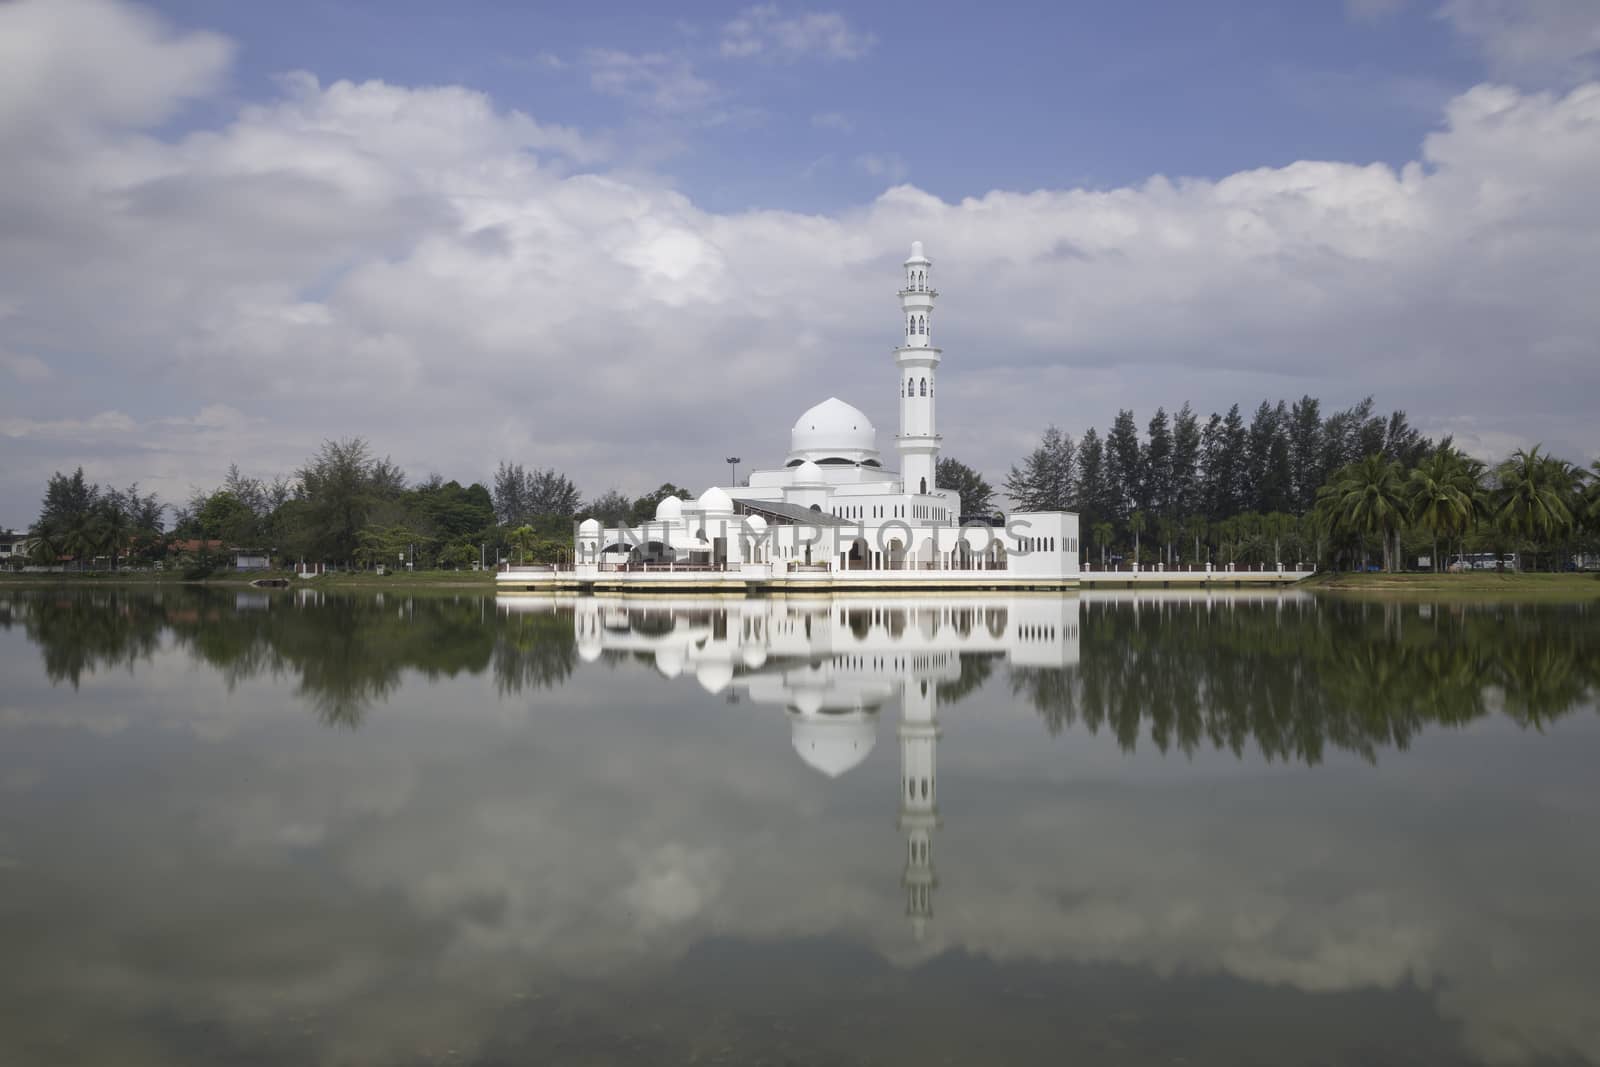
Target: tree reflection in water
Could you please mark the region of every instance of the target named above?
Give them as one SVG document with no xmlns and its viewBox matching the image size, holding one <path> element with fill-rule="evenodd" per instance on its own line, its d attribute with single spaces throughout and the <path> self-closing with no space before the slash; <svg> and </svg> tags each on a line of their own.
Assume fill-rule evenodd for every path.
<svg viewBox="0 0 1600 1067">
<path fill-rule="evenodd" d="M 505 616 L 485 597 L 324 595 L 315 591 L 268 595 L 197 588 L 158 591 L 79 589 L 16 592 L 0 597 L 0 627 L 19 626 L 41 650 L 50 682 L 78 686 L 85 675 L 132 666 L 149 659 L 168 642 L 219 671 L 230 687 L 261 674 L 294 678 L 297 693 L 325 723 L 353 728 L 394 693 L 407 670 L 432 680 L 490 671 L 501 694 L 558 685 L 570 675 L 576 662 L 571 611 Z"/>
<path fill-rule="evenodd" d="M 1011 667 L 1010 685 L 1040 712 L 1052 734 L 1072 726 L 1111 731 L 1126 750 L 1145 737 L 1161 751 L 1191 752 L 1206 744 L 1241 754 L 1251 741 L 1268 759 L 1319 762 L 1329 746 L 1375 760 L 1381 748 L 1406 746 L 1427 724 L 1461 725 L 1501 710 L 1520 725 L 1538 728 L 1600 696 L 1600 613 L 1593 605 L 1424 605 L 1312 599 L 1245 601 L 1168 598 L 1141 601 L 1083 599 L 1079 663 L 1060 669 Z"/>
<path fill-rule="evenodd" d="M 1025 666 L 1004 652 L 966 650 L 964 637 L 997 639 L 1018 628 L 1002 606 L 977 598 L 945 612 L 919 605 L 855 603 L 841 610 L 844 629 L 858 639 L 881 629 L 894 645 L 947 644 L 960 651 L 960 677 L 938 683 L 938 701 L 948 707 L 982 689 L 1002 663 L 1011 689 L 1038 710 L 1052 734 L 1074 726 L 1111 733 L 1129 750 L 1145 739 L 1164 752 L 1213 747 L 1241 754 L 1252 744 L 1269 759 L 1319 762 L 1329 747 L 1374 759 L 1384 747 L 1404 747 L 1428 724 L 1459 725 L 1499 712 L 1535 729 L 1596 699 L 1600 688 L 1600 611 L 1591 605 L 1421 605 L 1294 597 L 1086 597 L 1075 599 L 1078 646 L 1062 666 Z M 550 602 L 535 610 L 501 611 L 488 598 L 460 596 L 324 595 L 311 589 L 273 595 L 195 588 L 156 591 L 80 588 L 0 594 L 0 628 L 19 626 L 40 649 L 50 682 L 75 686 L 89 673 L 134 667 L 169 643 L 219 671 L 230 686 L 262 674 L 294 678 L 297 693 L 325 723 L 353 727 L 394 693 L 407 670 L 431 679 L 489 672 L 502 695 L 563 684 L 573 672 L 577 657 L 572 603 Z M 691 627 L 717 641 L 761 623 L 751 607 L 701 602 L 691 607 L 635 602 L 606 609 L 605 628 L 650 637 Z M 815 620 L 801 612 L 806 640 Z M 620 656 L 655 663 L 649 653 Z"/>
</svg>

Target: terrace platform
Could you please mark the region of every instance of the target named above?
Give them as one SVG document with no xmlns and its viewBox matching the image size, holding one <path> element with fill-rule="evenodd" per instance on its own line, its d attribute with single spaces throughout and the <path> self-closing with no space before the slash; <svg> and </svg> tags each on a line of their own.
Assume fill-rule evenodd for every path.
<svg viewBox="0 0 1600 1067">
<path fill-rule="evenodd" d="M 1039 575 L 998 567 L 964 569 L 923 567 L 896 569 L 838 569 L 825 564 L 788 566 L 765 563 L 725 564 L 502 565 L 496 576 L 497 592 L 624 594 L 718 593 L 732 595 L 775 595 L 853 592 L 1060 591 L 1089 586 L 1118 587 L 1228 587 L 1289 585 L 1314 573 L 1299 569 L 1127 569 Z"/>
</svg>

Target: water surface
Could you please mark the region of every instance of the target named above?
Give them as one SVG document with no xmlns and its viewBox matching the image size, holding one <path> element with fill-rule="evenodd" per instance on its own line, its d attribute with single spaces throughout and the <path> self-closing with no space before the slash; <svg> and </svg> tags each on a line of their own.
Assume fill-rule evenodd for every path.
<svg viewBox="0 0 1600 1067">
<path fill-rule="evenodd" d="M 1278 594 L 692 601 L 117 591 L 78 589 L 0 595 L 0 1064 L 792 1063 L 1600 1064 L 1599 613 L 1586 606 L 1383 605 Z"/>
</svg>

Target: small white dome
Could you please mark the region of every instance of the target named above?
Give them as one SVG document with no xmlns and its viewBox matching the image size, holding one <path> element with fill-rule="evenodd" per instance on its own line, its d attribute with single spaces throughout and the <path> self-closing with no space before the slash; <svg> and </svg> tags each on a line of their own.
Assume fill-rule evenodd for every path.
<svg viewBox="0 0 1600 1067">
<path fill-rule="evenodd" d="M 919 240 L 912 243 L 910 257 L 906 260 L 906 264 L 917 264 L 932 263 L 927 258 L 924 253 L 923 243 Z"/>
<path fill-rule="evenodd" d="M 681 519 L 683 501 L 678 496 L 667 496 L 658 503 L 655 512 L 655 519 L 666 521 Z"/>
<path fill-rule="evenodd" d="M 765 649 L 757 645 L 750 645 L 743 648 L 741 658 L 745 666 L 753 670 L 762 667 L 766 662 L 768 657 Z"/>
<path fill-rule="evenodd" d="M 720 514 L 731 513 L 733 509 L 733 502 L 726 492 L 720 488 L 713 486 L 705 491 L 699 498 L 697 502 L 700 508 L 707 513 Z"/>
<path fill-rule="evenodd" d="M 696 671 L 696 678 L 699 683 L 708 693 L 715 694 L 722 692 L 731 682 L 734 676 L 733 667 L 729 663 L 718 661 L 708 661 L 700 665 Z"/>
<path fill-rule="evenodd" d="M 840 715 L 791 714 L 791 739 L 796 752 L 810 766 L 831 778 L 836 778 L 857 765 L 871 752 L 876 740 L 875 719 L 863 712 Z"/>
<path fill-rule="evenodd" d="M 793 426 L 791 432 L 790 460 L 835 458 L 857 463 L 878 458 L 876 428 L 862 411 L 836 397 L 831 397 L 804 412 Z"/>
<path fill-rule="evenodd" d="M 811 460 L 806 460 L 795 469 L 794 482 L 801 484 L 818 484 L 823 482 L 823 475 L 820 466 Z"/>
<path fill-rule="evenodd" d="M 580 525 L 579 530 L 580 535 L 588 536 L 597 535 L 601 532 L 602 527 L 600 522 L 594 518 L 585 519 Z"/>
<path fill-rule="evenodd" d="M 684 664 L 682 651 L 674 647 L 666 646 L 657 649 L 655 656 L 655 664 L 659 672 L 669 678 L 675 678 L 682 672 Z"/>
<path fill-rule="evenodd" d="M 603 647 L 598 639 L 578 641 L 577 653 L 584 662 L 591 663 L 600 659 L 603 653 Z"/>
<path fill-rule="evenodd" d="M 755 533 L 759 533 L 766 530 L 768 525 L 765 519 L 759 515 L 750 515 L 745 518 L 745 523 L 748 529 Z"/>
</svg>

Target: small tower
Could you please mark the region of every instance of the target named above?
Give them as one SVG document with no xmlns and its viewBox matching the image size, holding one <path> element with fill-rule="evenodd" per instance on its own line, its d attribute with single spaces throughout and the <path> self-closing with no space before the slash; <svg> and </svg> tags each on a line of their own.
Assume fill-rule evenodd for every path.
<svg viewBox="0 0 1600 1067">
<path fill-rule="evenodd" d="M 903 315 L 904 341 L 896 350 L 900 397 L 900 423 L 897 441 L 905 493 L 924 494 L 935 490 L 935 472 L 941 440 L 936 431 L 934 398 L 936 373 L 942 354 L 931 342 L 934 304 L 938 294 L 931 284 L 931 262 L 923 253 L 922 242 L 913 243 L 910 257 L 904 263 L 904 286 L 899 292 Z"/>
<path fill-rule="evenodd" d="M 936 717 L 937 687 L 927 679 L 908 678 L 904 681 L 901 724 L 899 730 L 901 743 L 900 828 L 906 835 L 906 859 L 902 880 L 906 893 L 906 913 L 919 940 L 933 914 L 933 891 L 937 884 L 931 853 L 933 831 L 939 824 L 936 799 L 936 748 L 940 731 Z"/>
</svg>

